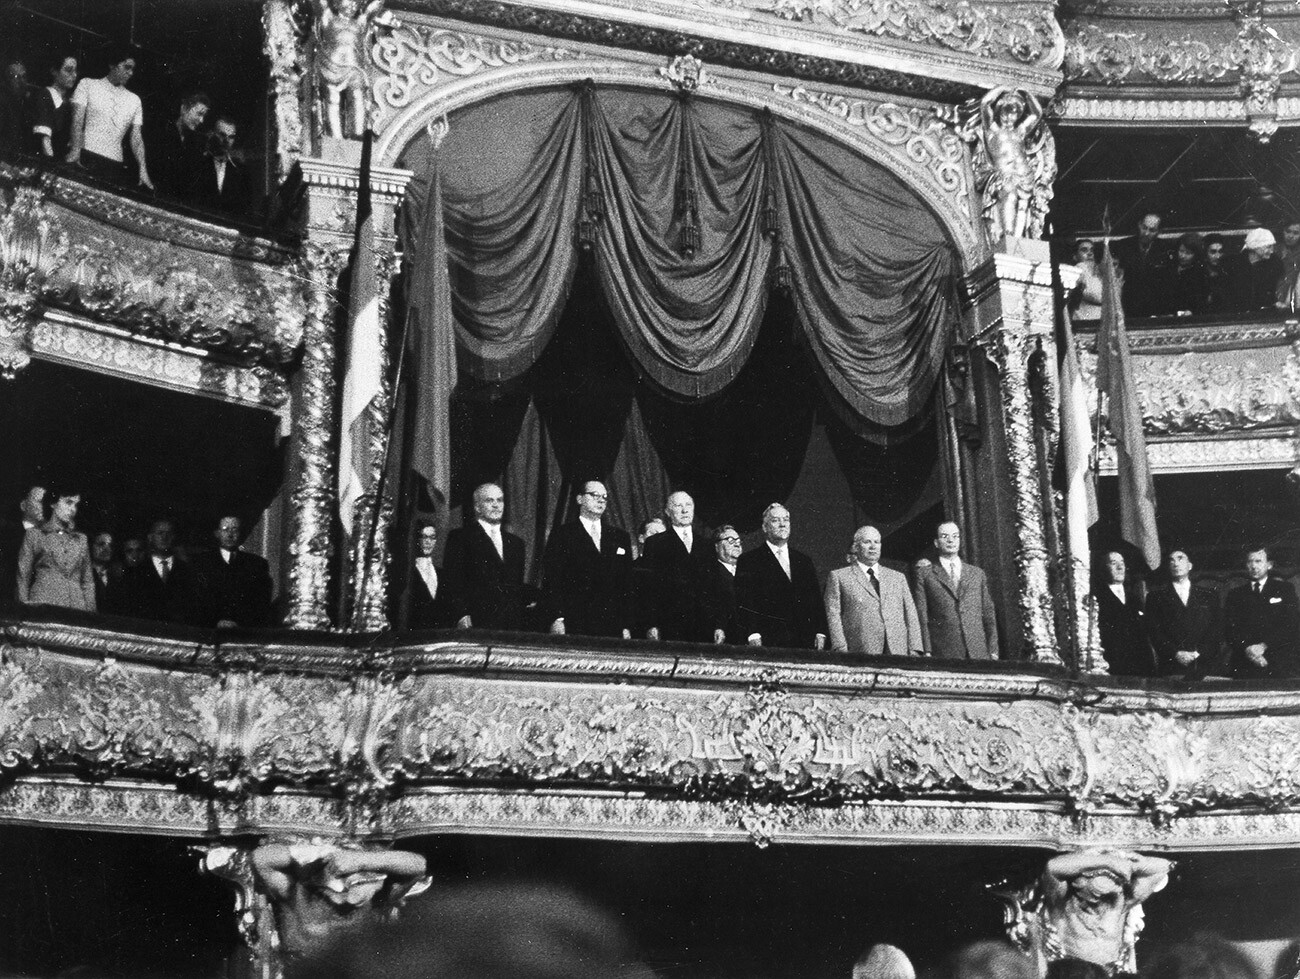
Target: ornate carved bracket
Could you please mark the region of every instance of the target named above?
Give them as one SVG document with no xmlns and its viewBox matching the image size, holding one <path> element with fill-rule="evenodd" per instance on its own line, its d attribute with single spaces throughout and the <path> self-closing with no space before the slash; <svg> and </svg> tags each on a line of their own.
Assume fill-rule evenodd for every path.
<svg viewBox="0 0 1300 979">
<path fill-rule="evenodd" d="M 1022 888 L 994 891 L 1005 903 L 1008 938 L 1021 950 L 1034 957 L 1045 970 L 1047 964 L 1064 958 L 1078 959 L 1100 965 L 1111 973 L 1136 973 L 1136 943 L 1144 924 L 1143 903 L 1167 884 L 1173 862 L 1132 852 L 1094 849 L 1059 855 L 1049 860 L 1039 880 Z"/>
</svg>

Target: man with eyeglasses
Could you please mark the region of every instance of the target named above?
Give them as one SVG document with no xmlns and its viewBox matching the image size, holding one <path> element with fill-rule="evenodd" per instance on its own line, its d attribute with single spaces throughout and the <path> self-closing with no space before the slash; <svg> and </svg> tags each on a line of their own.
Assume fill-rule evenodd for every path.
<svg viewBox="0 0 1300 979">
<path fill-rule="evenodd" d="M 705 580 L 706 605 L 714 643 L 744 645 L 745 637 L 741 634 L 737 616 L 736 591 L 736 574 L 742 547 L 740 535 L 731 524 L 719 526 L 714 534 L 714 547 L 717 559 L 709 570 Z"/>
<path fill-rule="evenodd" d="M 632 549 L 629 534 L 603 520 L 608 504 L 608 492 L 603 482 L 592 480 L 585 483 L 575 497 L 578 507 L 578 520 L 563 525 L 553 533 L 547 543 L 544 561 L 543 601 L 551 622 L 550 633 L 622 638 L 631 638 L 634 617 L 631 596 Z"/>
</svg>

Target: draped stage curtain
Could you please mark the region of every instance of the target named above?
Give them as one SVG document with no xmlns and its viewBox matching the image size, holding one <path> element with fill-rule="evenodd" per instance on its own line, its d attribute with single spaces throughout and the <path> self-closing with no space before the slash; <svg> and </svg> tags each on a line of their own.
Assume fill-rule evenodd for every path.
<svg viewBox="0 0 1300 979">
<path fill-rule="evenodd" d="M 613 517 L 629 529 L 661 506 L 670 484 L 693 491 L 702 520 L 755 526 L 762 507 L 793 489 L 819 411 L 855 499 L 865 517 L 917 513 L 938 499 L 936 434 L 931 420 L 936 382 L 957 318 L 958 259 L 937 218 L 892 173 L 828 139 L 763 112 L 689 97 L 585 85 L 507 96 L 457 113 L 436 159 L 425 139 L 412 144 L 401 164 L 415 171 L 403 235 L 415 275 L 438 249 L 422 238 L 435 168 L 439 174 L 460 376 L 452 412 L 453 501 L 463 504 L 478 481 L 505 478 L 512 525 L 532 545 L 565 517 L 580 481 L 601 476 L 611 483 Z M 879 458 L 907 461 L 884 479 Z M 789 286 L 787 298 L 771 291 L 774 281 Z"/>
</svg>

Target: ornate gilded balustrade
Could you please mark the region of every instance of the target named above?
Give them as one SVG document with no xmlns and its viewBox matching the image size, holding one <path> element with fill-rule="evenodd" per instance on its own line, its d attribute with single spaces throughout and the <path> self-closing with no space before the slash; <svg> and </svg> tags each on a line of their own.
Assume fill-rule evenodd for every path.
<svg viewBox="0 0 1300 979">
<path fill-rule="evenodd" d="M 1096 679 L 1072 680 L 1058 667 L 1012 663 L 974 668 L 885 660 L 854 666 L 618 645 L 585 647 L 462 639 L 420 645 L 268 634 L 265 642 L 211 643 L 212 633 L 143 638 L 83 625 L 8 621 L 0 675 L 0 821 L 190 834 L 287 833 L 404 836 L 441 831 L 687 839 L 743 838 L 816 842 L 938 842 L 1208 848 L 1300 843 L 1300 688 L 1144 687 Z"/>
<path fill-rule="evenodd" d="M 34 355 L 161 385 L 269 407 L 282 405 L 288 394 L 285 371 L 301 345 L 305 312 L 300 264 L 295 251 L 267 239 L 192 218 L 51 173 L 0 163 L 0 272 L 6 293 L 0 333 L 0 366 L 12 374 Z"/>
<path fill-rule="evenodd" d="M 1171 473 L 1242 469 L 1273 469 L 1293 466 L 1300 462 L 1296 433 L 1300 420 L 1300 322 L 1293 319 L 1253 320 L 1244 318 L 1232 321 L 1197 321 L 1130 324 L 1129 331 L 1136 385 L 1142 405 L 1150 455 L 1154 471 Z M 1080 328 L 1078 341 L 1085 380 L 1092 393 L 1095 416 L 1095 334 Z M 1105 445 L 1101 457 L 1102 473 L 1115 472 L 1113 445 Z"/>
</svg>

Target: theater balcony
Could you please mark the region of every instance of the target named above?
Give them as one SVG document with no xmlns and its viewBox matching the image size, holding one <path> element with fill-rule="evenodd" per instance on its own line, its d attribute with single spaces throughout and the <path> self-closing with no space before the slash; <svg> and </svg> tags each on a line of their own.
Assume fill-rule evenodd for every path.
<svg viewBox="0 0 1300 979">
<path fill-rule="evenodd" d="M 1006 934 L 1046 959 L 1060 954 L 1025 929 L 1046 908 L 1044 867 L 1058 851 L 1139 851 L 1176 856 L 1184 869 L 1146 911 L 1156 940 L 1186 936 L 1214 901 L 1231 936 L 1270 950 L 1300 932 L 1300 682 L 1146 679 L 1107 676 L 1088 597 L 1089 546 L 1073 549 L 1062 514 L 1058 310 L 1077 273 L 1049 255 L 1049 201 L 1058 234 L 1099 228 L 1104 176 L 1067 162 L 1130 145 L 1108 128 L 1144 126 L 1146 171 L 1117 193 L 1128 219 L 1170 168 L 1156 165 L 1194 142 L 1201 157 L 1300 120 L 1294 93 L 1250 101 L 1248 61 L 1206 64 L 1189 37 L 1185 72 L 1166 80 L 1146 41 L 1136 88 L 1103 56 L 1146 2 L 1111 0 L 1093 10 L 1036 2 L 797 0 L 391 0 L 367 6 L 269 1 L 153 6 L 161 29 L 238 6 L 257 50 L 231 62 L 258 79 L 265 171 L 288 231 L 246 227 L 21 162 L 0 163 L 0 415 L 14 436 L 0 485 L 8 502 L 49 473 L 83 480 L 83 528 L 135 529 L 162 511 L 176 516 L 197 553 L 218 516 L 239 514 L 275 582 L 277 629 L 200 628 L 31 606 L 0 617 L 0 890 L 27 895 L 0 922 L 0 943 L 24 975 L 112 962 L 119 975 L 279 977 L 287 900 L 256 861 L 273 848 L 421 855 L 443 880 L 534 876 L 592 893 L 632 922 L 653 966 L 688 979 L 843 975 L 864 933 L 944 954 L 964 940 Z M 593 473 L 609 481 L 612 521 L 631 529 L 687 484 L 703 521 L 759 547 L 762 507 L 780 498 L 822 573 L 841 565 L 855 527 L 880 527 L 888 565 L 910 571 L 943 520 L 960 524 L 965 558 L 988 573 L 1004 656 L 999 662 L 575 637 L 534 632 L 404 629 L 393 599 L 415 568 L 412 527 L 472 525 L 475 485 L 501 483 L 536 587 L 548 541 Z M 1298 571 L 1293 474 L 1300 471 L 1300 323 L 1288 317 L 1131 321 L 1130 346 L 1160 504 L 1160 535 L 1195 552 L 1199 580 L 1231 587 L 1246 539 L 1279 547 L 1279 578 Z M 1092 547 L 1117 542 L 1116 452 L 1094 392 L 1102 512 Z M 1258 36 L 1254 8 L 1195 15 L 1214 51 Z M 1212 224 L 1236 221 L 1236 175 L 1219 172 Z M 1133 972 L 1137 900 L 1108 969 Z M 1076 328 L 1085 385 L 1095 390 L 1096 333 Z M 349 890 L 310 858 L 303 891 Z M 1200 102 L 1222 135 L 1183 132 Z M 58 0 L 61 16 L 111 17 L 79 1 Z"/>
</svg>

